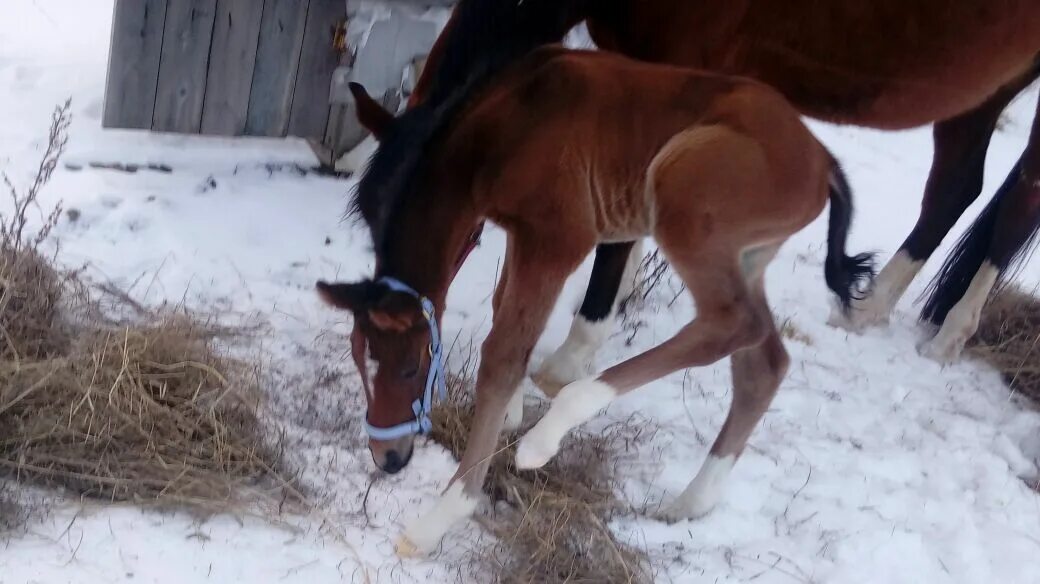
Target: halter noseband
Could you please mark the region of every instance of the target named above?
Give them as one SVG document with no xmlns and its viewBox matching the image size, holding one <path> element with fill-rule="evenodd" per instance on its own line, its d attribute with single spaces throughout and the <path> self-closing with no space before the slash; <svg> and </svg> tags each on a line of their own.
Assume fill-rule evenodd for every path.
<svg viewBox="0 0 1040 584">
<path fill-rule="evenodd" d="M 379 428 L 369 423 L 366 414 L 365 427 L 368 434 L 374 440 L 386 441 L 392 440 L 415 434 L 428 434 L 432 428 L 432 421 L 430 417 L 433 405 L 433 390 L 436 385 L 439 398 L 443 401 L 446 397 L 446 389 L 443 362 L 443 348 L 435 315 L 435 310 L 432 301 L 401 281 L 390 277 L 382 277 L 378 281 L 394 291 L 408 294 L 418 299 L 422 307 L 422 313 L 429 326 L 431 338 L 428 350 L 431 361 L 423 395 L 412 403 L 412 409 L 416 419 L 385 428 Z"/>
</svg>

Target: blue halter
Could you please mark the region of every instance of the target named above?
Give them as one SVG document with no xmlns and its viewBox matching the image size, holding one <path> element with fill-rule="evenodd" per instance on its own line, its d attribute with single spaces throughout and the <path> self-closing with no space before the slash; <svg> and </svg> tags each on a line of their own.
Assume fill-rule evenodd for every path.
<svg viewBox="0 0 1040 584">
<path fill-rule="evenodd" d="M 392 440 L 415 434 L 428 434 L 432 428 L 432 421 L 430 415 L 433 405 L 433 390 L 436 385 L 439 398 L 443 401 L 446 397 L 446 390 L 443 361 L 443 348 L 435 315 L 434 304 L 426 297 L 421 295 L 411 287 L 397 279 L 389 277 L 382 277 L 378 281 L 394 291 L 408 294 L 419 300 L 430 330 L 431 340 L 428 349 L 431 361 L 424 391 L 421 397 L 413 402 L 412 409 L 416 419 L 387 428 L 375 427 L 368 422 L 366 414 L 365 425 L 366 431 L 372 439 L 383 441 Z"/>
</svg>

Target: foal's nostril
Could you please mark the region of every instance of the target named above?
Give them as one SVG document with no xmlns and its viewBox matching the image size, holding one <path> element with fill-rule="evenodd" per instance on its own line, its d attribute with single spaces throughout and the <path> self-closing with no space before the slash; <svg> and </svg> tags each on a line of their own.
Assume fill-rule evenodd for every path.
<svg viewBox="0 0 1040 584">
<path fill-rule="evenodd" d="M 386 473 L 395 474 L 403 469 L 407 464 L 410 457 L 402 458 L 396 450 L 390 450 L 385 455 L 385 459 L 382 468 Z"/>
</svg>

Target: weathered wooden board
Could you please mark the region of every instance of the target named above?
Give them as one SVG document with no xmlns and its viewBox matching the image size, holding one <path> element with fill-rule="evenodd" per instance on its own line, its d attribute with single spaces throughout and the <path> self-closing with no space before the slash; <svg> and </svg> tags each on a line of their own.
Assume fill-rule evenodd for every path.
<svg viewBox="0 0 1040 584">
<path fill-rule="evenodd" d="M 164 29 L 152 130 L 185 133 L 196 133 L 200 131 L 206 85 L 207 69 L 215 15 L 216 0 L 171 0 L 168 5 Z"/>
<path fill-rule="evenodd" d="M 334 45 L 336 25 L 346 20 L 346 3 L 342 0 L 310 0 L 304 37 L 297 74 L 288 130 L 291 135 L 319 140 L 323 139 L 329 117 L 329 97 L 332 74 L 339 63 L 340 56 Z"/>
<path fill-rule="evenodd" d="M 265 0 L 217 0 L 202 117 L 201 130 L 202 134 L 240 135 L 245 132 L 254 67 L 256 60 L 259 35 Z"/>
<path fill-rule="evenodd" d="M 265 0 L 259 43 L 253 75 L 245 132 L 249 135 L 279 137 L 287 134 L 295 84 L 306 24 L 308 0 Z"/>
<path fill-rule="evenodd" d="M 156 94 L 158 72 L 167 7 L 167 0 L 137 0 L 117 2 L 114 12 L 102 125 L 108 127 L 147 129 L 151 127 Z"/>
</svg>

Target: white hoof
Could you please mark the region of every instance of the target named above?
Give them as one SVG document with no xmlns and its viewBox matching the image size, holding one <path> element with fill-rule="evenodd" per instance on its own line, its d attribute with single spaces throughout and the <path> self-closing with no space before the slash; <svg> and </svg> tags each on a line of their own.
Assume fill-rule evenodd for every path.
<svg viewBox="0 0 1040 584">
<path fill-rule="evenodd" d="M 523 421 L 524 413 L 524 394 L 522 388 L 517 388 L 508 405 L 505 415 L 503 427 L 504 431 L 509 432 L 514 432 L 520 427 Z"/>
<path fill-rule="evenodd" d="M 613 328 L 613 315 L 596 322 L 587 321 L 582 315 L 578 314 L 574 318 L 567 338 L 557 350 L 545 360 L 537 372 L 531 376 L 532 380 L 548 397 L 555 397 L 564 386 L 587 377 L 593 369 L 596 351 L 604 344 Z"/>
<path fill-rule="evenodd" d="M 541 468 L 551 460 L 559 451 L 560 441 L 554 440 L 544 432 L 536 432 L 538 427 L 536 426 L 521 439 L 518 447 L 515 461 L 518 469 L 525 470 Z"/>
<path fill-rule="evenodd" d="M 889 308 L 874 300 L 872 296 L 859 300 L 854 300 L 847 313 L 838 306 L 833 304 L 827 324 L 833 327 L 859 334 L 872 327 L 885 326 L 889 324 L 890 312 Z"/>
<path fill-rule="evenodd" d="M 547 361 L 540 370 L 531 375 L 532 382 L 542 391 L 544 395 L 550 398 L 555 398 L 563 387 L 584 376 L 578 373 L 574 370 L 562 373 L 559 367 L 554 366 Z"/>
<path fill-rule="evenodd" d="M 919 354 L 924 357 L 944 365 L 955 363 L 960 359 L 965 343 L 955 340 L 950 339 L 940 334 L 918 345 L 917 349 Z"/>
<path fill-rule="evenodd" d="M 693 502 L 687 502 L 681 496 L 670 504 L 663 507 L 655 516 L 660 520 L 667 523 L 675 523 L 699 519 L 710 513 L 717 505 L 716 501 Z"/>
<path fill-rule="evenodd" d="M 428 550 L 421 549 L 419 545 L 414 542 L 406 535 L 402 534 L 395 540 L 394 545 L 395 552 L 398 557 L 405 559 L 421 558 L 427 556 L 432 552 L 432 548 Z"/>
<path fill-rule="evenodd" d="M 471 515 L 478 503 L 477 499 L 465 493 L 462 481 L 457 481 L 443 493 L 430 512 L 413 520 L 406 525 L 403 535 L 395 542 L 395 552 L 402 557 L 420 557 L 428 555 L 435 550 L 443 537 L 453 526 Z"/>
<path fill-rule="evenodd" d="M 723 496 L 736 459 L 735 456 L 716 457 L 715 455 L 709 455 L 696 476 L 674 502 L 661 510 L 657 516 L 663 520 L 673 522 L 700 518 L 712 511 Z"/>
</svg>

